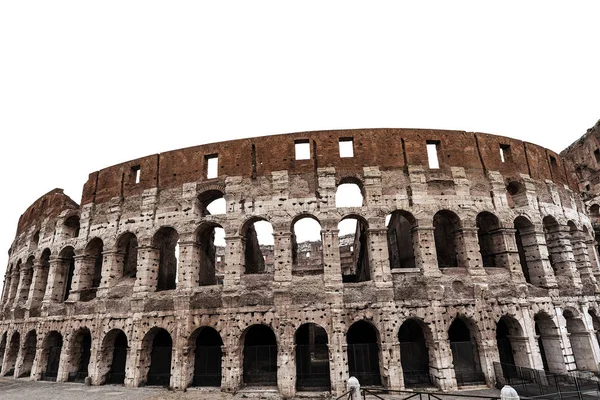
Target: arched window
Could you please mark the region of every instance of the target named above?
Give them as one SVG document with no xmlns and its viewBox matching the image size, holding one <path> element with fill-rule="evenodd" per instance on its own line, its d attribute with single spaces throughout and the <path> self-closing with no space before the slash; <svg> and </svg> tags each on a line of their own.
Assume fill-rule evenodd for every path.
<svg viewBox="0 0 600 400">
<path fill-rule="evenodd" d="M 30 245 L 30 251 L 34 251 L 37 250 L 39 244 L 40 236 L 40 230 L 38 229 L 34 234 L 32 237 Z"/>
<path fill-rule="evenodd" d="M 479 247 L 482 259 L 483 267 L 494 267 L 499 266 L 495 258 L 505 250 L 498 244 L 494 243 L 494 234 L 496 234 L 499 227 L 499 222 L 496 216 L 488 212 L 482 212 L 477 215 L 476 222 L 478 230 L 478 239 Z"/>
<path fill-rule="evenodd" d="M 376 386 L 381 385 L 381 379 L 379 355 L 379 342 L 377 330 L 369 323 L 365 321 L 357 321 L 350 326 L 347 333 L 347 338 L 348 364 L 350 376 L 356 377 L 362 385 L 371 386 Z"/>
<path fill-rule="evenodd" d="M 371 280 L 369 256 L 369 250 L 368 229 L 365 219 L 350 216 L 345 218 L 338 224 L 339 238 L 339 249 L 343 282 L 361 282 Z"/>
<path fill-rule="evenodd" d="M 118 253 L 118 261 L 121 266 L 122 274 L 122 278 L 136 278 L 137 273 L 138 253 L 138 241 L 136 235 L 130 232 L 126 232 L 120 237 L 117 245 Z"/>
<path fill-rule="evenodd" d="M 317 220 L 309 216 L 299 218 L 293 225 L 292 250 L 293 267 L 291 272 L 295 275 L 309 275 L 322 274 L 323 270 L 322 239 L 321 241 L 321 226 Z"/>
<path fill-rule="evenodd" d="M 295 335 L 296 369 L 296 388 L 300 391 L 329 391 L 331 386 L 330 379 L 328 336 L 325 330 L 319 325 L 312 323 L 306 323 L 299 327 Z"/>
<path fill-rule="evenodd" d="M 198 245 L 199 265 L 199 272 L 198 281 L 200 286 L 212 285 L 223 282 L 225 259 L 226 254 L 225 250 L 226 246 L 224 229 L 218 224 L 214 223 L 203 223 L 199 228 L 197 232 L 197 236 L 196 240 Z"/>
<path fill-rule="evenodd" d="M 208 327 L 200 327 L 190 337 L 190 355 L 193 361 L 193 373 L 191 381 L 191 386 L 203 386 L 220 387 L 222 378 L 222 348 L 223 342 L 220 335 L 214 328 Z"/>
<path fill-rule="evenodd" d="M 514 220 L 515 238 L 520 262 L 523 274 L 527 283 L 532 283 L 531 274 L 528 265 L 528 256 L 525 245 L 529 246 L 536 243 L 529 243 L 531 240 L 531 236 L 534 232 L 534 227 L 532 223 L 524 217 L 520 216 Z"/>
<path fill-rule="evenodd" d="M 65 282 L 64 287 L 62 299 L 63 301 L 67 300 L 71 291 L 75 265 L 74 258 L 74 251 L 73 247 L 69 246 L 61 251 L 59 255 L 59 267 L 57 270 L 59 276 L 55 277 L 55 282 Z"/>
<path fill-rule="evenodd" d="M 430 357 L 424 331 L 421 323 L 413 319 L 408 319 L 401 325 L 398 336 L 403 374 L 405 387 L 409 388 L 420 387 L 427 387 L 431 385 L 430 366 Z"/>
<path fill-rule="evenodd" d="M 433 220 L 435 245 L 438 261 L 438 266 L 441 268 L 454 267 L 458 266 L 456 246 L 456 236 L 457 232 L 460 227 L 460 221 L 457 215 L 450 211 L 443 210 L 435 213 Z"/>
<path fill-rule="evenodd" d="M 268 221 L 255 218 L 248 221 L 241 230 L 244 237 L 244 264 L 245 268 L 244 273 L 249 274 L 274 273 L 274 248 L 273 227 Z"/>
<path fill-rule="evenodd" d="M 253 386 L 273 386 L 277 385 L 277 344 L 275 335 L 270 327 L 263 325 L 252 325 L 246 332 L 244 336 L 243 361 L 243 382 L 248 385 Z"/>
<path fill-rule="evenodd" d="M 82 287 L 81 300 L 84 301 L 90 300 L 96 297 L 96 290 L 100 285 L 102 278 L 103 256 L 103 242 L 100 238 L 95 238 L 89 242 L 85 250 L 85 269 L 93 272 L 89 286 L 85 285 Z M 84 279 L 82 276 L 80 279 Z"/>
<path fill-rule="evenodd" d="M 179 236 L 175 229 L 168 227 L 161 227 L 154 236 L 153 241 L 153 246 L 158 252 L 158 262 L 159 266 L 158 271 L 157 287 L 156 291 L 171 290 L 176 288 L 178 256 L 177 252 Z"/>
<path fill-rule="evenodd" d="M 227 210 L 226 209 L 226 202 L 224 196 L 222 192 L 218 190 L 210 190 L 200 194 L 198 198 L 200 207 L 201 216 L 225 214 Z"/>
<path fill-rule="evenodd" d="M 510 181 L 506 187 L 508 204 L 510 208 L 521 207 L 525 207 L 528 205 L 528 201 L 526 193 L 526 189 L 522 183 L 514 181 Z"/>
<path fill-rule="evenodd" d="M 412 214 L 405 211 L 395 211 L 386 217 L 388 247 L 390 266 L 392 269 L 397 268 L 415 268 L 414 242 L 415 238 L 413 234 L 413 230 L 416 226 L 416 222 Z"/>
<path fill-rule="evenodd" d="M 64 223 L 63 229 L 63 233 L 64 237 L 68 239 L 72 238 L 76 238 L 79 236 L 80 226 L 80 220 L 78 216 L 74 215 L 66 219 Z"/>
<path fill-rule="evenodd" d="M 543 224 L 546 243 L 548 250 L 548 255 L 550 263 L 556 275 L 557 272 L 557 260 L 560 256 L 563 249 L 563 247 L 559 239 L 559 231 L 560 229 L 558 223 L 554 218 L 550 216 L 546 216 L 543 220 Z"/>
<path fill-rule="evenodd" d="M 336 193 L 336 207 L 362 207 L 364 203 L 363 195 L 360 186 L 355 182 L 351 180 L 343 181 L 337 188 Z"/>
</svg>

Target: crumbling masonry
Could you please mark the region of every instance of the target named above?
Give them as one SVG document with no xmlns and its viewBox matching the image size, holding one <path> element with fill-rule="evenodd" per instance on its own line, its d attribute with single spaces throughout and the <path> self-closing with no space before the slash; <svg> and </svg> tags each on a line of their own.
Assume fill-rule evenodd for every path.
<svg viewBox="0 0 600 400">
<path fill-rule="evenodd" d="M 590 135 L 594 149 L 568 149 L 562 156 L 539 146 L 504 137 L 478 133 L 433 130 L 377 129 L 297 133 L 216 143 L 144 157 L 92 173 L 84 187 L 80 206 L 57 189 L 41 197 L 21 216 L 5 276 L 0 323 L 0 375 L 62 381 L 90 379 L 92 384 L 168 385 L 179 390 L 191 386 L 213 386 L 232 392 L 255 385 L 276 387 L 287 398 L 299 391 L 328 391 L 341 395 L 351 374 L 363 383 L 394 388 L 426 386 L 448 389 L 475 384 L 494 384 L 494 361 L 560 372 L 583 370 L 598 372 L 600 353 L 596 333 L 600 326 L 600 270 L 594 232 L 598 230 L 600 184 L 583 180 L 580 157 L 599 176 L 598 134 Z M 357 186 L 363 198 L 355 207 L 336 207 L 336 193 L 342 185 Z M 307 218 L 318 227 L 320 239 L 299 241 L 295 224 Z M 272 227 L 272 243 L 261 242 L 260 222 Z M 351 218 L 356 225 L 351 235 L 341 234 L 338 224 Z M 225 200 L 225 213 L 210 213 L 211 204 Z M 585 207 L 594 207 L 592 222 Z M 586 194 L 587 204 L 582 200 L 579 184 Z M 222 228 L 225 241 L 216 239 Z"/>
</svg>

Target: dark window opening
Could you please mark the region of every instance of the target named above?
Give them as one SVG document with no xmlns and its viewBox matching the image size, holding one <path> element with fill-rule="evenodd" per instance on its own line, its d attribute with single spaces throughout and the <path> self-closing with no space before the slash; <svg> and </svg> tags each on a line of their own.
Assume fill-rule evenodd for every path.
<svg viewBox="0 0 600 400">
<path fill-rule="evenodd" d="M 358 321 L 351 325 L 347 333 L 348 353 L 348 364 L 350 376 L 356 377 L 362 385 L 369 386 L 377 386 L 381 385 L 381 378 L 379 360 L 379 342 L 377 338 L 377 333 L 374 327 L 366 321 Z"/>
<path fill-rule="evenodd" d="M 273 332 L 269 327 L 262 325 L 254 325 L 247 330 L 244 340 L 243 359 L 243 382 L 250 386 L 273 386 L 277 385 L 277 345 L 275 336 Z"/>
<path fill-rule="evenodd" d="M 126 232 L 120 239 L 118 245 L 118 254 L 121 259 L 122 275 L 125 278 L 135 278 L 137 274 L 138 244 L 137 238 L 132 232 Z"/>
<path fill-rule="evenodd" d="M 404 383 L 407 388 L 429 387 L 432 383 L 431 377 L 429 371 L 429 353 L 424 334 L 423 329 L 417 321 L 410 319 L 402 324 L 399 331 L 400 353 L 404 379 Z"/>
<path fill-rule="evenodd" d="M 476 219 L 476 223 L 478 230 L 478 238 L 479 248 L 482 260 L 483 267 L 495 267 L 499 264 L 496 259 L 503 252 L 503 248 L 499 248 L 499 244 L 495 243 L 494 237 L 497 233 L 499 226 L 499 222 L 496 216 L 488 212 L 481 212 Z"/>
<path fill-rule="evenodd" d="M 460 386 L 486 383 L 481 367 L 476 342 L 465 322 L 458 318 L 453 321 L 448 332 L 450 341 L 454 367 L 457 383 Z"/>
<path fill-rule="evenodd" d="M 596 149 L 595 151 L 594 149 L 594 156 L 597 163 L 600 163 L 600 149 Z"/>
<path fill-rule="evenodd" d="M 343 282 L 360 282 L 369 281 L 371 278 L 368 248 L 368 230 L 366 225 L 361 219 L 349 217 L 343 220 L 338 224 L 339 238 L 339 249 L 342 272 L 342 278 Z"/>
<path fill-rule="evenodd" d="M 46 339 L 44 348 L 46 352 L 47 356 L 46 364 L 45 369 L 42 373 L 41 380 L 56 381 L 59 368 L 60 361 L 60 357 L 62 349 L 63 342 L 61 334 L 55 331 L 51 331 L 48 335 Z"/>
<path fill-rule="evenodd" d="M 519 258 L 519 259 L 523 274 L 527 283 L 532 283 L 527 260 L 527 255 L 523 241 L 523 236 L 532 232 L 534 228 L 532 224 L 528 220 L 523 217 L 518 217 L 514 222 L 515 233 L 515 237 Z"/>
<path fill-rule="evenodd" d="M 78 216 L 71 216 L 65 220 L 63 231 L 63 233 L 66 237 L 67 238 L 76 238 L 79 236 L 80 226 L 80 220 Z"/>
<path fill-rule="evenodd" d="M 216 284 L 223 279 L 224 273 L 224 261 L 226 244 L 224 239 L 225 234 L 223 229 L 219 224 L 205 224 L 198 229 L 197 242 L 199 249 L 199 272 L 198 281 L 200 286 L 212 285 Z"/>
<path fill-rule="evenodd" d="M 36 352 L 37 342 L 37 336 L 35 331 L 30 331 L 26 336 L 24 345 L 22 350 L 23 352 L 23 360 L 20 369 L 18 378 L 25 377 L 30 377 Z"/>
<path fill-rule="evenodd" d="M 501 161 L 502 163 L 506 162 L 510 160 L 511 153 L 510 152 L 510 145 L 504 144 L 500 144 L 500 155 Z"/>
<path fill-rule="evenodd" d="M 72 288 L 72 282 L 74 274 L 75 265 L 74 256 L 74 251 L 72 247 L 68 247 L 62 251 L 60 255 L 62 273 L 66 275 L 65 288 L 63 297 L 63 301 L 66 301 L 68 298 Z"/>
<path fill-rule="evenodd" d="M 205 386 L 220 387 L 222 376 L 222 347 L 223 343 L 219 334 L 215 329 L 208 327 L 203 327 L 198 334 L 195 342 L 194 361 L 194 370 L 192 386 Z"/>
<path fill-rule="evenodd" d="M 264 220 L 252 220 L 246 223 L 243 229 L 244 235 L 244 265 L 245 267 L 244 274 L 257 274 L 268 273 L 273 274 L 275 265 L 274 254 L 274 246 L 273 229 L 271 224 Z"/>
<path fill-rule="evenodd" d="M 126 365 L 128 346 L 127 338 L 124 332 L 119 330 L 113 342 L 112 360 L 107 377 L 106 382 L 110 384 L 124 384 L 126 372 Z"/>
<path fill-rule="evenodd" d="M 14 376 L 14 372 L 16 364 L 19 351 L 20 343 L 20 335 L 18 332 L 14 332 L 11 338 L 7 352 L 6 356 L 4 358 L 4 365 L 3 367 L 5 371 L 3 376 Z"/>
<path fill-rule="evenodd" d="M 179 235 L 175 229 L 167 227 L 162 227 L 155 235 L 153 241 L 153 246 L 158 252 L 159 263 L 158 272 L 157 287 L 156 291 L 171 290 L 176 288 L 178 255 L 177 255 Z"/>
<path fill-rule="evenodd" d="M 164 386 L 166 387 L 170 385 L 172 349 L 172 339 L 169 333 L 166 330 L 158 328 L 156 333 L 152 342 L 152 346 L 150 358 L 150 366 L 147 377 L 146 384 L 149 386 Z"/>
<path fill-rule="evenodd" d="M 416 268 L 413 243 L 414 239 L 412 231 L 415 226 L 415 220 L 411 214 L 404 212 L 396 211 L 388 216 L 389 220 L 387 224 L 387 234 L 389 258 L 391 268 Z"/>
<path fill-rule="evenodd" d="M 440 268 L 457 267 L 458 265 L 455 236 L 459 228 L 459 220 L 455 213 L 448 211 L 440 211 L 435 214 L 433 219 L 435 247 L 438 260 L 438 265 Z"/>
<path fill-rule="evenodd" d="M 329 352 L 328 345 L 328 337 L 325 329 L 313 323 L 309 323 L 301 326 L 296 332 L 295 338 L 296 364 L 296 376 L 297 374 L 296 386 L 297 390 L 304 391 L 329 391 L 331 386 L 330 381 Z"/>
<path fill-rule="evenodd" d="M 91 336 L 89 330 L 86 329 L 75 334 L 74 344 L 71 349 L 71 362 L 70 364 L 76 367 L 75 371 L 69 371 L 68 377 L 68 381 L 73 382 L 83 382 L 88 375 L 88 369 L 91 353 Z"/>
</svg>

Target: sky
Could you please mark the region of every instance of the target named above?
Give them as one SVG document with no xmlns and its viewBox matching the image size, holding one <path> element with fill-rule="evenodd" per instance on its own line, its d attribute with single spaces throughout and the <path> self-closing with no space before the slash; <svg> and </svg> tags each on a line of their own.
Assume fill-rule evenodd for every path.
<svg viewBox="0 0 600 400">
<path fill-rule="evenodd" d="M 0 275 L 4 272 L 19 217 L 32 202 L 57 186 L 79 203 L 83 184 L 91 172 L 138 157 L 215 141 L 310 130 L 387 127 L 452 129 L 493 133 L 525 140 L 559 151 L 577 139 L 600 118 L 599 31 L 600 1 L 409 1 L 226 1 L 210 2 L 188 1 L 55 1 L 0 1 L 0 169 L 3 193 L 0 205 Z"/>
</svg>

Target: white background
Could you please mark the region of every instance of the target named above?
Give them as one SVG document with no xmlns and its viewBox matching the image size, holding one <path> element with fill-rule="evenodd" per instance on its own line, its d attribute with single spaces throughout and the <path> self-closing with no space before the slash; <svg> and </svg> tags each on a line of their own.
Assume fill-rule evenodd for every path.
<svg viewBox="0 0 600 400">
<path fill-rule="evenodd" d="M 376 127 L 435 128 L 488 132 L 522 139 L 559 151 L 577 139 L 600 118 L 599 3 L 594 1 L 442 1 L 397 2 L 315 1 L 290 2 L 276 1 L 161 1 L 5 1 L 0 2 L 0 131 L 1 137 L 0 272 L 3 276 L 19 216 L 38 197 L 59 186 L 78 203 L 88 174 L 107 166 L 154 153 L 226 139 L 309 130 Z"/>
</svg>

